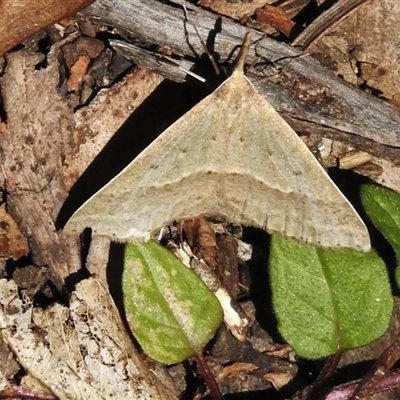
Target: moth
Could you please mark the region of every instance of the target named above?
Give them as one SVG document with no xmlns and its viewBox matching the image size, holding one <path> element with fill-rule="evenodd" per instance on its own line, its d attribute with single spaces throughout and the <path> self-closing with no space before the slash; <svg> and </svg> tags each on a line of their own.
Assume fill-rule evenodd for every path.
<svg viewBox="0 0 400 400">
<path fill-rule="evenodd" d="M 211 94 L 200 102 L 167 129 L 123 170 L 76 211 L 66 225 L 65 230 L 71 232 L 80 232 L 86 227 L 91 227 L 93 234 L 105 235 L 117 241 L 135 241 L 148 239 L 154 231 L 172 221 L 204 215 L 263 229 L 271 233 L 277 232 L 313 245 L 328 247 L 346 247 L 367 252 L 370 248 L 370 238 L 365 225 L 355 210 L 333 182 L 300 138 L 263 96 L 258 94 L 244 73 L 244 61 L 250 45 L 249 33 L 245 38 L 238 58 L 238 62 L 231 76 Z"/>
</svg>

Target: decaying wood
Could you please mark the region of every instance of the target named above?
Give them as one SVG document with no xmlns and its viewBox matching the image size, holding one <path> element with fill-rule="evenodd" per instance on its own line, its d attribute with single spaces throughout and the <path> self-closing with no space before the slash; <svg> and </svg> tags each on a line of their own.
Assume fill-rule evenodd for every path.
<svg viewBox="0 0 400 400">
<path fill-rule="evenodd" d="M 58 83 L 58 66 L 54 58 L 47 68 L 37 68 L 43 60 L 43 54 L 30 54 L 28 50 L 8 54 L 5 73 L 1 81 L 2 94 L 7 116 L 7 126 L 3 126 L 1 133 L 1 148 L 4 156 L 3 165 L 9 197 L 7 202 L 10 213 L 16 216 L 17 221 L 21 220 L 22 231 L 29 239 L 33 257 L 36 265 L 49 267 L 49 274 L 60 291 L 63 285 L 63 278 L 80 268 L 79 256 L 76 246 L 70 246 L 57 234 L 54 221 L 67 194 L 62 177 L 62 159 L 74 128 L 73 112 L 55 89 Z M 50 61 L 54 56 L 54 52 L 48 56 Z"/>
<path fill-rule="evenodd" d="M 257 47 L 257 52 L 260 57 L 256 75 L 250 71 L 249 76 L 258 91 L 264 93 L 273 106 L 281 113 L 299 134 L 316 130 L 320 135 L 352 144 L 356 148 L 386 159 L 395 160 L 400 158 L 399 140 L 400 112 L 390 105 L 348 84 L 336 76 L 310 57 L 289 46 L 268 38 L 262 38 Z M 178 1 L 172 1 L 168 4 L 154 0 L 132 0 L 121 2 L 106 0 L 98 0 L 84 11 L 84 15 L 90 16 L 110 25 L 134 39 L 135 43 L 144 46 L 157 44 L 177 55 L 193 58 L 193 53 L 202 54 L 204 51 L 191 23 L 185 20 L 185 15 Z M 205 38 L 211 51 L 222 60 L 226 60 L 241 42 L 244 35 L 249 29 L 237 23 L 191 6 L 188 16 L 196 25 L 201 37 Z M 265 66 L 272 62 L 278 67 L 267 79 Z M 260 34 L 254 31 L 253 40 L 260 38 Z M 166 78 L 175 79 L 169 73 Z M 247 62 L 256 61 L 254 57 Z M 263 66 L 261 60 L 266 61 Z M 156 72 L 163 74 L 162 70 Z M 140 64 L 140 58 L 136 61 Z"/>
</svg>

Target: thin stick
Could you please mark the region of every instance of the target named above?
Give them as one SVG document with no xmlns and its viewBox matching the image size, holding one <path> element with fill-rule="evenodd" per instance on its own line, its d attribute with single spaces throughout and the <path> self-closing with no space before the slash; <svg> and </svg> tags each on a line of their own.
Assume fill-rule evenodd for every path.
<svg viewBox="0 0 400 400">
<path fill-rule="evenodd" d="M 202 38 L 196 26 L 189 17 L 188 11 L 185 4 L 185 1 L 183 0 L 182 4 L 185 14 L 186 21 L 190 22 L 190 23 L 194 29 L 199 39 L 204 51 L 207 55 L 217 75 L 219 75 L 220 71 L 216 62 L 214 58 L 210 52 L 209 51 L 206 44 Z"/>
<path fill-rule="evenodd" d="M 292 46 L 302 46 L 303 50 L 307 50 L 317 39 L 323 35 L 360 6 L 368 0 L 340 0 L 321 15 L 311 24 L 293 41 Z"/>
</svg>

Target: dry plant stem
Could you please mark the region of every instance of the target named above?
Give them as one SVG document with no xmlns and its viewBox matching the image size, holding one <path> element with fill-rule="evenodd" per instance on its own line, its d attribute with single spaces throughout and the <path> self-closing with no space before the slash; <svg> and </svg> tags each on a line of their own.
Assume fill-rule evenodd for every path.
<svg viewBox="0 0 400 400">
<path fill-rule="evenodd" d="M 293 46 L 302 46 L 303 50 L 307 49 L 320 37 L 326 33 L 326 31 L 334 26 L 347 16 L 358 7 L 368 0 L 339 0 L 339 1 L 322 14 L 299 35 L 292 43 Z"/>
<path fill-rule="evenodd" d="M 354 393 L 360 381 L 354 381 L 356 382 L 344 384 L 336 387 L 330 391 L 313 397 L 313 400 L 351 400 L 351 397 Z M 400 370 L 394 370 L 396 371 L 389 372 L 382 381 L 379 382 L 372 390 L 369 394 L 370 396 L 394 389 L 400 386 Z M 300 398 L 297 396 L 293 399 L 297 400 Z"/>
<path fill-rule="evenodd" d="M 216 381 L 214 376 L 208 366 L 202 354 L 198 354 L 195 358 L 196 361 L 200 372 L 208 387 L 210 392 L 211 398 L 214 400 L 222 400 L 222 395 L 219 387 Z"/>
<path fill-rule="evenodd" d="M 375 387 L 378 387 L 379 384 L 384 381 L 386 377 L 390 374 L 390 370 L 393 366 L 400 358 L 400 336 L 398 335 L 394 343 L 393 343 L 384 351 L 364 377 L 362 378 L 357 387 L 350 400 L 360 400 L 366 398 L 371 394 Z"/>
</svg>

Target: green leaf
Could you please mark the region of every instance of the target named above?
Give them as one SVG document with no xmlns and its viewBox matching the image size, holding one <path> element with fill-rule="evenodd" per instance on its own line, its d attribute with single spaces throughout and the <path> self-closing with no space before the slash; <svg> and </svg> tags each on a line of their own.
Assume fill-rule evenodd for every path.
<svg viewBox="0 0 400 400">
<path fill-rule="evenodd" d="M 278 235 L 272 235 L 269 264 L 274 308 L 278 322 L 278 328 L 281 334 L 300 356 L 313 359 L 329 356 L 340 350 L 345 350 L 365 345 L 375 340 L 385 332 L 390 320 L 393 304 L 389 282 L 385 265 L 375 252 L 363 253 L 348 249 L 315 248 Z"/>
<path fill-rule="evenodd" d="M 169 251 L 153 241 L 149 241 L 138 244 L 126 244 L 125 253 L 123 279 L 123 288 L 125 312 L 133 330 L 134 335 L 146 353 L 154 359 L 167 364 L 175 364 L 202 352 L 204 347 L 212 337 L 223 319 L 223 312 L 218 300 L 198 276 Z"/>
<path fill-rule="evenodd" d="M 368 216 L 373 223 L 382 233 L 394 249 L 398 260 L 400 259 L 400 195 L 392 190 L 376 185 L 369 184 L 361 186 L 361 199 Z"/>
</svg>

